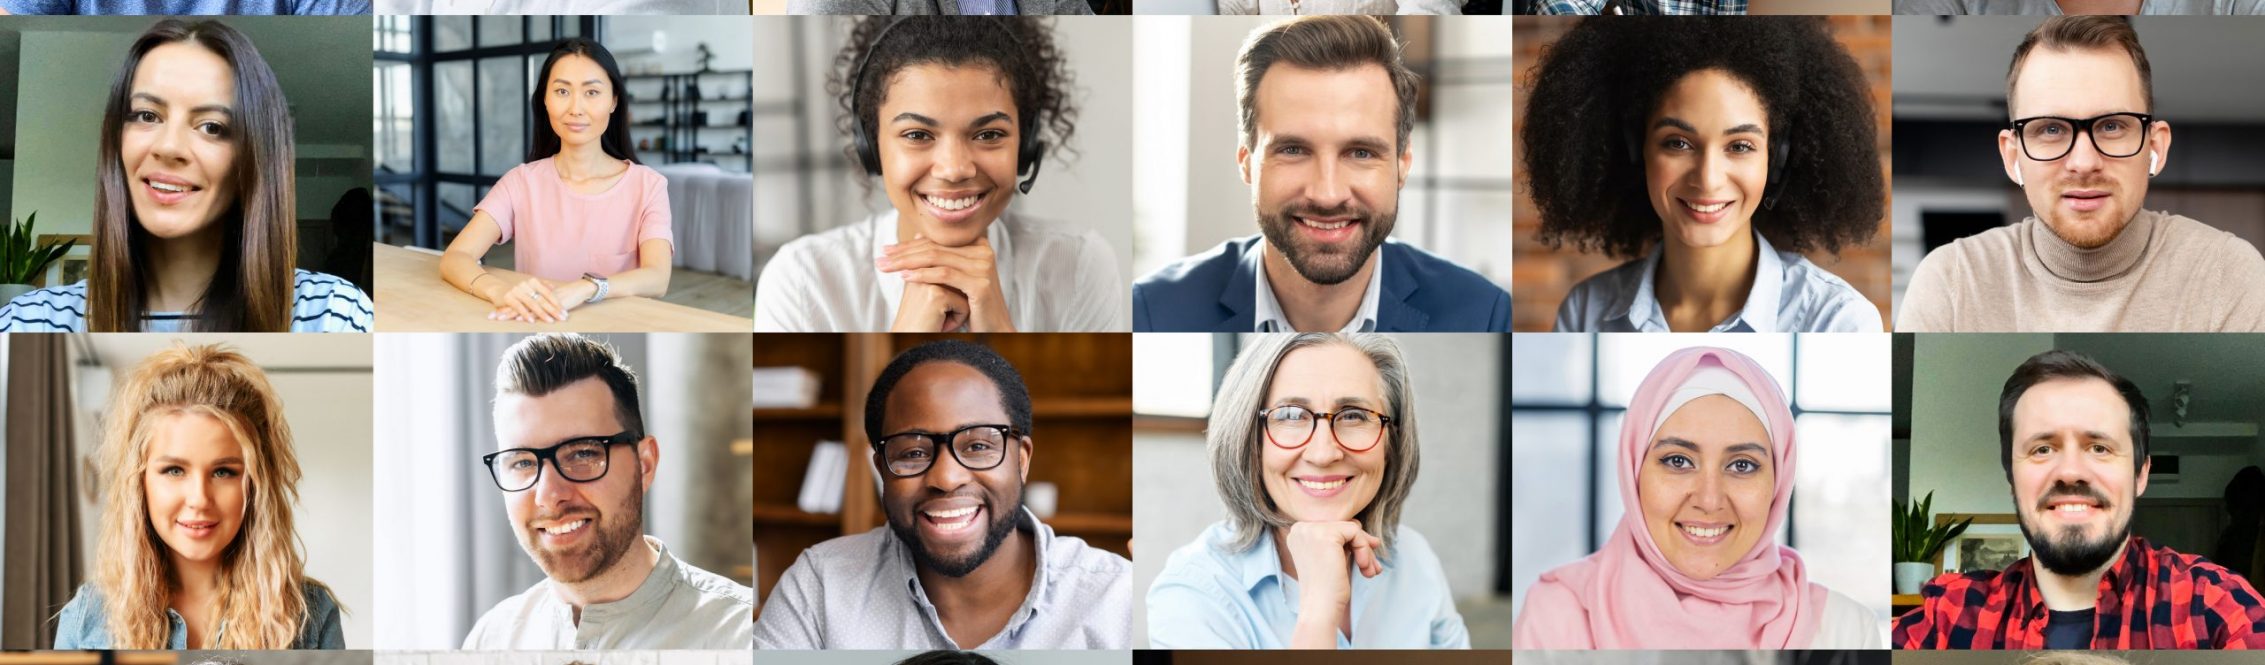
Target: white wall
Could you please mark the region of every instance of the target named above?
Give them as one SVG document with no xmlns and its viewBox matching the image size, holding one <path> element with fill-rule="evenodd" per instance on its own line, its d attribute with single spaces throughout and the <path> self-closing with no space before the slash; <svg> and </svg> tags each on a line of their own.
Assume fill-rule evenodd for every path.
<svg viewBox="0 0 2265 665">
<path fill-rule="evenodd" d="M 2006 377 L 2031 356 L 2053 348 L 2052 334 L 1917 335 L 1914 344 L 1909 495 L 1914 501 L 1934 492 L 1932 509 L 1938 513 L 2007 513 L 2012 511 L 2011 489 L 2001 462 L 1997 426 L 1997 404 Z"/>
<path fill-rule="evenodd" d="M 38 211 L 43 233 L 85 234 L 91 232 L 95 194 L 94 178 L 101 113 L 107 97 L 107 87 L 134 35 L 121 33 L 26 32 L 23 36 L 24 52 L 39 56 L 24 59 L 18 80 L 18 130 L 15 177 L 10 216 L 17 219 Z"/>
<path fill-rule="evenodd" d="M 878 190 L 869 198 L 857 182 L 865 176 L 841 152 L 849 139 L 834 129 L 839 99 L 824 92 L 829 71 L 851 24 L 838 17 L 797 17 L 756 23 L 757 60 L 768 64 L 755 80 L 757 102 L 797 102 L 809 119 L 803 135 L 786 115 L 757 118 L 756 241 L 759 267 L 785 242 L 804 234 L 852 223 L 888 206 Z M 1032 216 L 1066 227 L 1093 230 L 1113 248 L 1119 276 L 1129 286 L 1133 273 L 1131 224 L 1134 186 L 1131 157 L 1132 147 L 1131 33 L 1121 17 L 1054 16 L 1055 44 L 1067 55 L 1076 84 L 1079 122 L 1072 142 L 1078 153 L 1072 162 L 1060 145 L 1051 147 L 1031 195 L 1019 195 L 1012 206 L 1016 214 Z M 806 141 L 819 169 L 804 174 L 781 169 L 778 161 L 793 158 L 798 140 Z M 808 220 L 797 214 L 797 186 L 807 177 L 815 198 Z M 795 29 L 801 30 L 804 45 L 800 87 L 794 82 L 792 40 Z"/>
</svg>

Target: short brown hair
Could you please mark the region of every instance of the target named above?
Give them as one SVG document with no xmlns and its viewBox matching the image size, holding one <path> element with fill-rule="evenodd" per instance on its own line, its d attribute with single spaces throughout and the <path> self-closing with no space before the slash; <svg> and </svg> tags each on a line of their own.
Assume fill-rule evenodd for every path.
<svg viewBox="0 0 2265 665">
<path fill-rule="evenodd" d="M 2006 78 L 2008 114 L 2012 113 L 2016 81 L 2029 54 L 2038 47 L 2064 51 L 2121 49 L 2130 56 L 2141 83 L 2145 108 L 2140 112 L 2153 113 L 2153 101 L 2150 65 L 2129 17 L 2101 15 L 2053 16 L 2027 34 L 2015 52 Z"/>
<path fill-rule="evenodd" d="M 1322 15 L 1301 17 L 1274 23 L 1251 33 L 1242 46 L 1237 61 L 1237 97 L 1240 115 L 1241 147 L 1254 146 L 1257 116 L 1254 97 L 1262 79 L 1273 64 L 1280 62 L 1304 68 L 1337 71 L 1368 64 L 1380 65 L 1388 74 L 1397 97 L 1396 150 L 1405 152 L 1413 126 L 1418 77 L 1402 63 L 1401 46 L 1381 18 L 1361 15 Z"/>
<path fill-rule="evenodd" d="M 637 377 L 611 345 L 574 334 L 546 334 L 527 337 L 506 350 L 496 372 L 496 391 L 498 395 L 520 394 L 538 398 L 582 380 L 597 376 L 607 385 L 613 395 L 617 420 L 630 435 L 641 437 L 646 434 L 640 414 Z"/>
</svg>

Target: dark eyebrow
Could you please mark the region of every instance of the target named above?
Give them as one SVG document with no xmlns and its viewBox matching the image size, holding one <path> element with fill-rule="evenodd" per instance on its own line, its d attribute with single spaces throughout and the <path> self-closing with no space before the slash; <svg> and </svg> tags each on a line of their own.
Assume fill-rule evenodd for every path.
<svg viewBox="0 0 2265 665">
<path fill-rule="evenodd" d="M 969 128 L 975 128 L 984 126 L 993 122 L 1008 122 L 1012 120 L 1011 116 L 1004 112 L 993 112 L 993 113 L 977 118 L 969 123 Z"/>
<path fill-rule="evenodd" d="M 583 85 L 594 85 L 608 82 L 604 79 L 590 79 L 582 82 Z M 554 78 L 552 82 L 557 83 L 572 85 L 573 82 L 560 78 Z"/>
<path fill-rule="evenodd" d="M 891 122 L 911 121 L 922 125 L 934 127 L 941 124 L 933 119 L 916 113 L 908 112 L 903 112 L 892 118 Z"/>
<path fill-rule="evenodd" d="M 233 118 L 234 114 L 233 109 L 226 105 L 214 104 L 195 107 L 191 109 L 191 113 L 219 113 Z M 143 100 L 158 106 L 166 106 L 167 102 L 162 98 L 146 92 L 136 92 L 131 95 L 132 99 Z"/>
<path fill-rule="evenodd" d="M 1671 117 L 1664 117 L 1652 125 L 1654 130 L 1663 127 L 1670 127 L 1694 134 L 1702 133 L 1696 128 L 1683 120 Z M 1747 123 L 1732 127 L 1722 132 L 1724 135 L 1747 134 L 1766 135 L 1766 133 L 1758 124 Z"/>
<path fill-rule="evenodd" d="M 1749 442 L 1731 445 L 1725 451 L 1729 453 L 1754 452 L 1774 461 L 1774 455 L 1772 450 L 1758 443 Z M 1699 452 L 1699 448 L 1696 444 L 1682 438 L 1669 436 L 1654 442 L 1653 447 L 1670 446 L 1686 449 L 1692 452 Z"/>
</svg>

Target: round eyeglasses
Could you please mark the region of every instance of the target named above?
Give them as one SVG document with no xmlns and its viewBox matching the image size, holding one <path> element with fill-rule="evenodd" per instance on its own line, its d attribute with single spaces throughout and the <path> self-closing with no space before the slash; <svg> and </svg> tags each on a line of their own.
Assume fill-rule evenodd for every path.
<svg viewBox="0 0 2265 665">
<path fill-rule="evenodd" d="M 1309 442 L 1322 420 L 1330 421 L 1337 445 L 1347 451 L 1359 453 L 1372 449 L 1381 441 L 1384 430 L 1393 423 L 1394 419 L 1374 411 L 1358 407 L 1344 407 L 1335 412 L 1318 412 L 1298 405 L 1285 405 L 1259 412 L 1268 441 L 1278 447 L 1288 449 L 1301 448 Z"/>
<path fill-rule="evenodd" d="M 884 468 L 895 477 L 904 478 L 919 476 L 927 472 L 939 457 L 938 449 L 947 449 L 962 467 L 972 471 L 988 470 L 999 466 L 1005 458 L 1009 442 L 1021 433 L 1008 425 L 973 425 L 947 433 L 905 432 L 888 436 L 873 442 L 875 454 L 880 456 Z"/>
<path fill-rule="evenodd" d="M 2019 142 L 2024 154 L 2035 161 L 2055 161 L 2068 155 L 2075 147 L 2077 134 L 2089 136 L 2096 150 L 2105 157 L 2126 158 L 2137 154 L 2145 148 L 2147 130 L 2154 120 L 2151 115 L 2135 113 L 2112 113 L 2083 119 L 2048 116 L 2040 116 L 2013 120 L 2009 125 Z"/>
<path fill-rule="evenodd" d="M 520 448 L 507 449 L 484 455 L 482 459 L 498 488 L 507 492 L 515 492 L 531 488 L 539 479 L 546 459 L 565 479 L 576 482 L 590 482 L 603 477 L 608 472 L 611 446 L 634 443 L 643 439 L 643 434 L 625 432 L 610 436 L 570 439 L 544 449 Z"/>
</svg>

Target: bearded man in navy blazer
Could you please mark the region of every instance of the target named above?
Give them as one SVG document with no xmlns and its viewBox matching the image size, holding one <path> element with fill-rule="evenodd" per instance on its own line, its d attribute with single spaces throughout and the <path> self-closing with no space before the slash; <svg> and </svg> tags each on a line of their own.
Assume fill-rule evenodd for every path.
<svg viewBox="0 0 2265 665">
<path fill-rule="evenodd" d="M 1241 132 L 1237 161 L 1244 181 L 1251 186 L 1260 235 L 1229 241 L 1204 253 L 1175 262 L 1137 281 L 1133 288 L 1133 325 L 1135 332 L 1256 332 L 1341 331 L 1346 332 L 1509 331 L 1510 296 L 1475 272 L 1389 237 L 1412 158 L 1408 148 L 1418 82 L 1401 61 L 1399 44 L 1382 21 L 1365 15 L 1303 16 L 1257 29 L 1245 42 L 1237 61 Z"/>
</svg>

